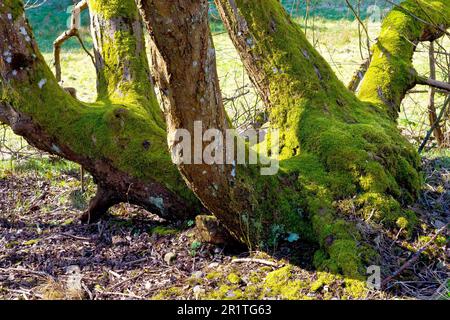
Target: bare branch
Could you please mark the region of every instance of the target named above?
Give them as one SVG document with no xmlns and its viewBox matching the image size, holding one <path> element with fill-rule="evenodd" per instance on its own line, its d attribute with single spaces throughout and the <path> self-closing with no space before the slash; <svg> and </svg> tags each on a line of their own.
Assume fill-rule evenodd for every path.
<svg viewBox="0 0 450 320">
<path fill-rule="evenodd" d="M 439 125 L 442 119 L 446 112 L 447 107 L 450 102 L 450 97 L 449 95 L 444 103 L 444 104 L 438 117 L 435 122 L 427 133 L 427 134 L 424 140 L 418 150 L 419 154 L 423 151 L 427 143 L 430 138 L 432 133 Z"/>
<path fill-rule="evenodd" d="M 419 84 L 426 85 L 430 86 L 434 88 L 444 90 L 450 92 L 450 83 L 448 83 L 440 81 L 430 78 L 423 77 L 419 76 L 417 79 L 417 83 Z"/>
</svg>

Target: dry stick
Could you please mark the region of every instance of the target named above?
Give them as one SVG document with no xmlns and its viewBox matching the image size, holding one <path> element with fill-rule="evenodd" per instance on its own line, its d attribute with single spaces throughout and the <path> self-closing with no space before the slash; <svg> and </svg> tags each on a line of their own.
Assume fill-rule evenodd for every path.
<svg viewBox="0 0 450 320">
<path fill-rule="evenodd" d="M 45 272 L 37 271 L 21 268 L 15 268 L 11 267 L 9 268 L 0 268 L 0 273 L 1 271 L 8 272 L 13 272 L 26 273 L 42 277 L 54 278 L 51 275 Z"/>
<path fill-rule="evenodd" d="M 387 284 L 399 275 L 406 269 L 411 266 L 411 264 L 415 262 L 420 256 L 436 239 L 436 238 L 448 228 L 449 224 L 447 224 L 447 225 L 441 228 L 431 239 L 431 240 L 422 247 L 405 263 L 393 274 L 382 281 L 381 286 L 381 288 L 385 288 Z"/>
<path fill-rule="evenodd" d="M 113 295 L 120 296 L 128 298 L 132 298 L 142 300 L 146 299 L 145 298 L 141 296 L 136 295 L 131 293 L 129 294 L 125 293 L 115 292 L 101 291 L 103 292 L 99 292 L 100 294 L 105 295 Z"/>
<path fill-rule="evenodd" d="M 428 90 L 411 90 L 406 93 L 410 94 L 414 94 L 427 93 L 430 91 Z M 441 94 L 444 95 L 448 95 L 449 93 L 448 91 L 440 90 L 436 90 L 435 88 L 435 93 Z"/>
<path fill-rule="evenodd" d="M 430 126 L 432 126 L 436 122 L 437 116 L 435 104 L 436 89 L 430 85 L 429 106 L 428 110 L 429 114 Z M 430 42 L 429 53 L 430 77 L 431 80 L 436 80 L 436 64 L 434 52 L 434 42 L 432 41 Z M 437 141 L 439 146 L 443 146 L 442 145 L 444 141 L 444 138 L 441 127 L 438 125 L 434 131 L 434 135 Z"/>
<path fill-rule="evenodd" d="M 432 87 L 435 88 L 440 89 L 445 91 L 450 92 L 450 83 L 440 81 L 430 78 L 423 77 L 419 76 L 418 78 L 417 76 L 417 84 L 427 85 Z"/>
<path fill-rule="evenodd" d="M 124 263 L 122 264 L 125 266 L 130 266 L 144 262 L 146 262 L 149 258 L 150 257 L 147 257 L 140 259 Z"/>
<path fill-rule="evenodd" d="M 84 282 L 81 282 L 81 285 L 84 290 L 85 290 L 88 295 L 90 300 L 93 300 L 93 295 L 92 293 Z"/>
<path fill-rule="evenodd" d="M 306 1 L 306 5 L 305 22 L 305 36 L 307 35 L 309 18 L 310 12 L 310 0 L 308 0 Z"/>
<path fill-rule="evenodd" d="M 53 45 L 54 47 L 54 57 L 55 75 L 58 82 L 62 81 L 61 80 L 61 65 L 60 60 L 61 48 L 62 44 L 72 37 L 77 37 L 79 40 L 78 32 L 80 25 L 80 16 L 82 11 L 88 8 L 88 4 L 87 0 L 82 0 L 72 9 L 71 25 L 70 29 L 64 32 L 55 40 Z"/>
<path fill-rule="evenodd" d="M 353 13 L 356 19 L 358 20 L 359 24 L 363 29 L 366 35 L 366 43 L 369 55 L 369 59 L 370 61 L 371 57 L 372 54 L 370 50 L 370 38 L 368 30 L 366 26 L 362 20 L 358 13 L 354 8 L 353 5 L 348 1 L 350 0 L 345 0 L 347 4 L 347 5 Z"/>
<path fill-rule="evenodd" d="M 110 289 L 110 290 L 114 290 L 121 286 L 122 285 L 131 281 L 137 280 L 139 278 L 145 274 L 145 272 L 142 272 L 137 275 L 133 277 L 125 279 L 113 285 Z"/>
<path fill-rule="evenodd" d="M 350 82 L 347 87 L 347 88 L 353 92 L 357 91 L 367 71 L 371 61 L 370 59 L 366 59 L 360 66 L 353 76 Z"/>
<path fill-rule="evenodd" d="M 76 240 L 85 241 L 91 241 L 92 239 L 90 238 L 78 236 L 67 233 L 59 233 L 60 236 L 63 236 L 71 238 Z"/>
<path fill-rule="evenodd" d="M 361 25 L 362 24 L 358 23 L 358 45 L 361 59 L 365 60 L 364 59 L 364 55 L 362 49 L 362 36 Z M 361 8 L 361 0 L 358 0 L 357 8 L 358 14 L 358 16 L 360 16 Z"/>
<path fill-rule="evenodd" d="M 447 107 L 450 102 L 450 94 L 446 99 L 439 115 L 436 121 L 428 131 L 426 136 L 424 140 L 418 150 L 419 154 L 421 154 L 425 147 L 427 143 L 430 138 L 432 133 L 437 127 L 440 123 L 442 119 L 446 112 Z"/>
</svg>

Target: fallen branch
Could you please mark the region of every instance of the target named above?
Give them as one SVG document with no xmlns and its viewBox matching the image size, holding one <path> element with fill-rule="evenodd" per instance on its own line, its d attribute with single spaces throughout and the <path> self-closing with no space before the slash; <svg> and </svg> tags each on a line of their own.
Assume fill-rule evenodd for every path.
<svg viewBox="0 0 450 320">
<path fill-rule="evenodd" d="M 139 278 L 143 275 L 144 275 L 145 272 L 142 272 L 137 275 L 133 277 L 126 279 L 117 283 L 110 288 L 110 290 L 114 290 L 121 286 L 122 285 L 131 281 L 137 280 Z"/>
<path fill-rule="evenodd" d="M 382 289 L 385 289 L 387 284 L 399 275 L 405 270 L 410 267 L 412 263 L 414 263 L 427 248 L 432 244 L 433 244 L 437 237 L 444 232 L 448 228 L 449 224 L 447 224 L 447 225 L 440 229 L 431 239 L 431 240 L 422 247 L 415 253 L 414 253 L 410 259 L 406 262 L 393 274 L 382 281 L 381 286 Z"/>
<path fill-rule="evenodd" d="M 149 258 L 147 257 L 145 258 L 144 258 L 128 262 L 123 263 L 124 266 L 130 266 L 144 262 L 146 262 Z"/>
<path fill-rule="evenodd" d="M 145 298 L 141 296 L 138 296 L 134 294 L 130 294 L 117 292 L 112 292 L 104 291 L 102 292 L 98 292 L 102 295 L 113 295 L 120 296 L 124 297 L 137 299 L 144 300 Z"/>
<path fill-rule="evenodd" d="M 60 236 L 63 236 L 71 238 L 76 240 L 85 241 L 89 241 L 93 240 L 91 238 L 83 237 L 78 236 L 67 233 L 59 233 Z"/>
</svg>

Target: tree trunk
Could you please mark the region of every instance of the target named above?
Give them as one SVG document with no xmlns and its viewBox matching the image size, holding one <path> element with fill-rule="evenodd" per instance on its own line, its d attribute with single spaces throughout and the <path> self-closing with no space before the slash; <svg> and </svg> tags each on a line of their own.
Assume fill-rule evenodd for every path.
<svg viewBox="0 0 450 320">
<path fill-rule="evenodd" d="M 0 121 L 10 125 L 14 132 L 24 137 L 31 144 L 40 149 L 78 163 L 91 173 L 100 191 L 82 219 L 92 221 L 98 219 L 111 206 L 121 201 L 139 205 L 166 219 L 181 219 L 195 214 L 199 207 L 196 199 L 186 187 L 171 160 L 167 147 L 164 120 L 158 105 L 151 82 L 140 19 L 134 0 L 119 1 L 114 5 L 104 0 L 89 0 L 95 48 L 96 65 L 98 80 L 98 100 L 91 104 L 80 102 L 60 88 L 54 76 L 44 61 L 24 15 L 22 1 L 5 0 L 0 7 L 0 50 L 2 57 L 0 61 Z"/>
<path fill-rule="evenodd" d="M 450 0 L 428 1 L 422 0 L 412 1 L 403 1 L 400 6 L 396 6 L 383 22 L 382 29 L 377 42 L 373 48 L 373 59 L 362 83 L 358 96 L 363 101 L 367 101 L 388 112 L 392 118 L 397 119 L 401 104 L 407 92 L 420 82 L 416 71 L 413 67 L 412 58 L 418 43 L 422 41 L 433 41 L 443 36 L 450 25 Z"/>
<path fill-rule="evenodd" d="M 251 245 L 266 247 L 285 234 L 297 233 L 304 239 L 315 238 L 323 248 L 315 254 L 315 262 L 318 267 L 357 277 L 366 271 L 362 268 L 366 251 L 357 228 L 342 216 L 347 214 L 382 223 L 388 227 L 412 231 L 416 220 L 414 214 L 401 208 L 417 197 L 421 185 L 420 160 L 416 151 L 401 135 L 393 118 L 402 96 L 412 85 L 411 81 L 397 82 L 405 77 L 403 68 L 392 68 L 390 73 L 374 73 L 380 57 L 374 58 L 364 82 L 361 96 L 371 103 L 358 100 L 337 78 L 327 63 L 308 42 L 299 26 L 292 22 L 279 1 L 216 0 L 219 11 L 252 81 L 269 108 L 271 127 L 280 130 L 280 172 L 276 177 L 259 176 L 259 166 L 241 165 L 224 167 L 219 165 L 179 164 L 180 170 L 191 188 L 202 201 L 224 224 L 237 237 Z M 139 5 L 152 38 L 156 78 L 163 95 L 169 136 L 175 136 L 178 129 L 185 129 L 195 137 L 194 121 L 201 121 L 205 129 L 216 128 L 222 131 L 228 128 L 218 87 L 214 50 L 209 33 L 207 14 L 207 1 L 188 1 L 140 0 Z M 444 13 L 446 17 L 435 20 L 448 23 L 448 1 L 435 1 L 431 9 L 425 2 L 425 11 L 419 10 L 407 0 L 406 6 L 423 19 Z M 429 28 L 412 20 L 414 32 L 408 39 L 393 39 L 381 37 L 377 47 L 395 45 L 405 47 L 409 41 L 421 40 Z M 411 22 L 410 15 L 395 9 L 388 19 L 400 19 L 400 25 L 391 25 L 393 34 L 401 33 Z M 395 82 L 396 86 L 379 88 L 369 86 L 373 79 L 384 83 Z M 414 50 L 401 53 L 402 63 L 410 62 Z M 386 58 L 387 67 L 397 61 L 397 56 Z M 177 140 L 169 140 L 169 148 L 176 149 Z M 406 77 L 414 79 L 408 67 Z M 386 33 L 389 26 L 385 24 L 382 34 Z"/>
</svg>

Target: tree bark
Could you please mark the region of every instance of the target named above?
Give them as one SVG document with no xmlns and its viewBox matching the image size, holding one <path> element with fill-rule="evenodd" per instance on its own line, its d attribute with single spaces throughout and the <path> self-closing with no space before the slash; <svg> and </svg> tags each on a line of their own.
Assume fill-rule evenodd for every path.
<svg viewBox="0 0 450 320">
<path fill-rule="evenodd" d="M 430 87 L 429 92 L 429 96 L 428 115 L 430 126 L 434 126 L 437 120 L 436 103 L 435 105 L 436 90 L 434 87 Z M 429 52 L 430 80 L 436 80 L 436 63 L 434 50 L 435 46 L 433 41 L 430 42 Z M 445 138 L 441 127 L 439 123 L 436 128 L 432 131 L 435 137 L 438 145 L 440 148 L 444 143 Z"/>
<path fill-rule="evenodd" d="M 395 122 L 398 107 L 405 93 L 417 80 L 410 63 L 414 49 L 413 42 L 440 36 L 450 20 L 449 0 L 433 1 L 409 0 L 404 3 L 409 13 L 396 9 L 388 17 L 360 91 L 359 99 L 340 82 L 327 63 L 307 40 L 301 28 L 293 22 L 278 0 L 216 0 L 220 13 L 252 81 L 269 109 L 271 127 L 280 131 L 279 174 L 271 176 L 260 175 L 261 163 L 253 165 L 239 163 L 235 151 L 228 155 L 231 164 L 208 164 L 199 159 L 192 164 L 175 161 L 190 189 L 236 238 L 253 248 L 268 249 L 295 232 L 303 240 L 317 241 L 322 248 L 314 256 L 316 267 L 358 278 L 365 273 L 364 264 L 374 263 L 358 229 L 346 216 L 363 221 L 373 220 L 388 227 L 412 231 L 417 220 L 413 213 L 401 209 L 415 199 L 421 187 L 420 160 L 416 151 L 400 134 Z M 166 218 L 184 216 L 195 211 L 195 201 L 182 182 L 166 148 L 166 132 L 151 84 L 136 7 L 133 0 L 118 1 L 89 0 L 94 37 L 99 99 L 96 103 L 86 104 L 74 99 L 60 88 L 39 52 L 17 1 L 6 0 L 0 11 L 0 52 L 6 59 L 0 61 L 1 86 L 0 119 L 37 147 L 79 163 L 92 173 L 99 186 L 99 193 L 92 203 L 87 219 L 95 218 L 109 206 L 119 201 L 127 201 L 141 205 Z M 230 126 L 223 106 L 216 69 L 216 56 L 209 29 L 207 0 L 137 0 L 150 35 L 155 76 L 163 101 L 170 150 L 174 160 L 179 160 L 177 134 L 181 128 L 192 136 L 191 147 L 205 151 L 210 143 L 196 140 L 210 129 L 215 129 L 223 135 Z M 225 154 L 230 151 L 226 144 L 220 144 L 216 151 Z M 441 25 L 430 29 L 430 18 Z M 200 121 L 202 126 L 200 130 L 195 125 Z"/>
<path fill-rule="evenodd" d="M 166 219 L 182 219 L 195 214 L 199 207 L 197 200 L 185 186 L 170 158 L 166 143 L 166 135 L 162 113 L 159 108 L 150 79 L 146 57 L 143 34 L 137 8 L 133 0 L 126 0 L 111 6 L 102 0 L 89 0 L 92 17 L 95 48 L 99 98 L 95 103 L 89 104 L 76 100 L 61 88 L 43 58 L 32 35 L 32 31 L 24 17 L 22 1 L 6 0 L 0 7 L 0 51 L 3 58 L 0 62 L 0 120 L 10 126 L 15 133 L 21 135 L 31 144 L 40 149 L 78 163 L 91 173 L 99 188 L 99 194 L 84 217 L 98 218 L 112 205 L 121 202 L 137 204 Z M 101 205 L 95 204 L 100 196 L 104 198 Z"/>
<path fill-rule="evenodd" d="M 315 254 L 315 262 L 318 267 L 358 277 L 363 271 L 364 247 L 356 227 L 340 214 L 350 214 L 384 223 L 387 227 L 413 229 L 416 220 L 413 214 L 401 208 L 416 198 L 421 187 L 420 160 L 416 151 L 401 135 L 389 113 L 393 110 L 390 100 L 368 103 L 357 99 L 337 78 L 327 63 L 308 42 L 300 27 L 293 22 L 278 1 L 217 0 L 216 5 L 252 81 L 269 108 L 271 127 L 281 130 L 280 155 L 280 173 L 275 177 L 260 177 L 254 167 L 239 165 L 230 171 L 228 167 L 180 164 L 179 168 L 189 185 L 204 204 L 236 236 L 249 244 L 268 248 L 280 234 L 297 233 L 304 239 L 316 239 L 323 248 Z M 207 22 L 207 1 L 184 1 L 140 0 L 139 4 L 151 36 L 157 82 L 162 92 L 170 137 L 179 129 L 185 129 L 195 136 L 194 121 L 202 121 L 206 128 L 227 129 L 221 98 L 218 90 L 214 51 Z M 402 76 L 403 69 L 395 69 L 392 75 L 379 74 L 386 81 Z M 409 84 L 392 88 L 389 92 L 400 97 Z M 439 10 L 443 1 L 436 1 Z M 363 97 L 371 90 L 364 89 Z M 202 171 L 207 172 L 207 177 L 202 176 Z"/>
</svg>

